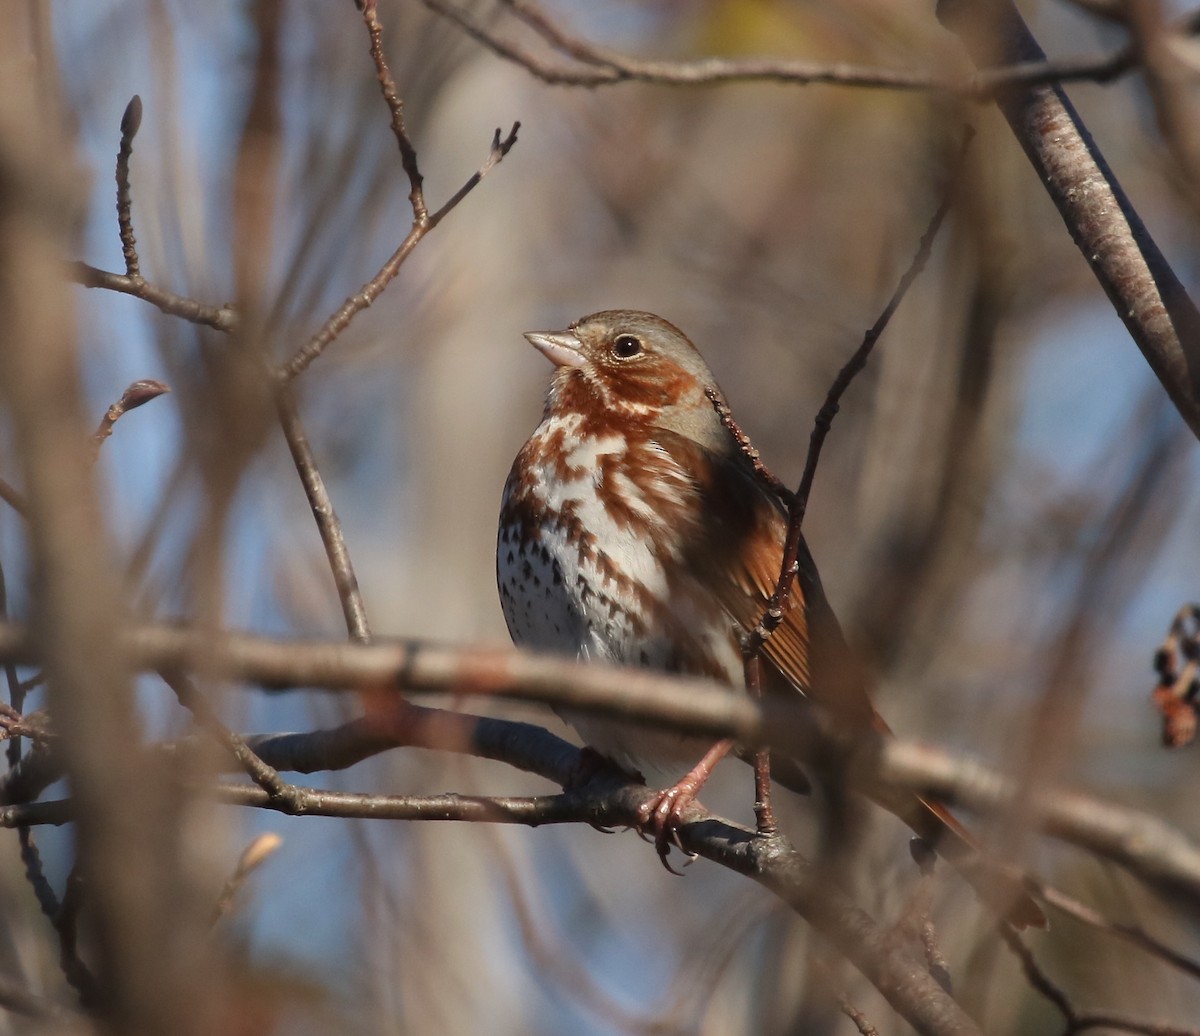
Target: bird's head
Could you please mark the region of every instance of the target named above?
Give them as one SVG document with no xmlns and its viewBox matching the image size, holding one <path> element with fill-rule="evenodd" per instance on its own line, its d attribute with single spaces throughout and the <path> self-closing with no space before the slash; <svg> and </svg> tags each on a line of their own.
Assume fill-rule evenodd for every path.
<svg viewBox="0 0 1200 1036">
<path fill-rule="evenodd" d="M 705 390 L 720 393 L 715 380 L 703 358 L 683 332 L 667 321 L 650 313 L 626 310 L 608 310 L 585 316 L 560 332 L 528 332 L 524 337 L 558 367 L 547 398 L 547 411 L 561 413 L 581 412 L 596 417 L 629 421 L 672 431 L 715 451 L 724 448 L 730 440 Z"/>
</svg>

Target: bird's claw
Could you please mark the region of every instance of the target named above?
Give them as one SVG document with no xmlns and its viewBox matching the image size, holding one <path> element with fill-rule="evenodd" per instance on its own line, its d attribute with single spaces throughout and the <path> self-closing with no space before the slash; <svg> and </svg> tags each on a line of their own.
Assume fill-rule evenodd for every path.
<svg viewBox="0 0 1200 1036">
<path fill-rule="evenodd" d="M 680 838 L 679 830 L 683 822 L 683 813 L 695 800 L 697 790 L 684 781 L 664 790 L 639 809 L 637 830 L 641 838 L 653 842 L 661 863 L 672 874 L 683 876 L 681 872 L 672 867 L 668 859 L 671 846 L 675 846 L 686 858 L 685 867 L 698 855 L 685 848 Z"/>
</svg>

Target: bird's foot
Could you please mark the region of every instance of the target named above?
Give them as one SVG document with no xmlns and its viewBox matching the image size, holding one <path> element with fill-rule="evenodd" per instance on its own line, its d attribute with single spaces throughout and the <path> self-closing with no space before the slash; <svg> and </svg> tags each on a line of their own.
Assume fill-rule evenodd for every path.
<svg viewBox="0 0 1200 1036">
<path fill-rule="evenodd" d="M 672 843 L 691 861 L 697 854 L 686 849 L 680 839 L 679 833 L 685 812 L 696 800 L 700 790 L 710 777 L 714 766 L 732 749 L 732 741 L 724 740 L 715 744 L 694 767 L 675 784 L 661 791 L 638 810 L 638 831 L 652 839 L 661 862 L 668 871 L 676 875 L 681 874 L 668 863 L 668 856 Z"/>
<path fill-rule="evenodd" d="M 687 858 L 684 865 L 697 855 L 687 850 L 680 841 L 679 830 L 683 823 L 684 813 L 696 800 L 700 788 L 707 778 L 707 774 L 698 780 L 694 769 L 676 784 L 661 791 L 638 810 L 638 832 L 644 837 L 652 841 L 662 864 L 671 874 L 682 875 L 668 861 L 670 847 L 674 844 Z"/>
</svg>

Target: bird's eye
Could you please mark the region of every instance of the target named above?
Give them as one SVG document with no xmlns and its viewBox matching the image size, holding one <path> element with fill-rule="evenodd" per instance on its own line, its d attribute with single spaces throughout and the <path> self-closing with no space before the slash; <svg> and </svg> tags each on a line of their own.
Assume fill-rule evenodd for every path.
<svg viewBox="0 0 1200 1036">
<path fill-rule="evenodd" d="M 613 343 L 612 351 L 618 358 L 627 359 L 639 354 L 643 350 L 642 342 L 637 337 L 627 334 L 623 334 L 616 337 Z"/>
</svg>

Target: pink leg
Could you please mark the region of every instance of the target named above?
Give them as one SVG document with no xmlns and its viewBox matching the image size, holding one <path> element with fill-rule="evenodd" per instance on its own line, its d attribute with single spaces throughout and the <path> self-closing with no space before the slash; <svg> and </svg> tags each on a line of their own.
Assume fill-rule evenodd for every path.
<svg viewBox="0 0 1200 1036">
<path fill-rule="evenodd" d="M 677 873 L 666 860 L 672 839 L 676 836 L 684 811 L 694 802 L 699 791 L 709 778 L 715 766 L 731 750 L 733 742 L 727 739 L 715 743 L 695 766 L 674 785 L 664 790 L 641 811 L 641 826 L 653 835 L 655 845 L 663 865 L 673 873 Z"/>
</svg>

